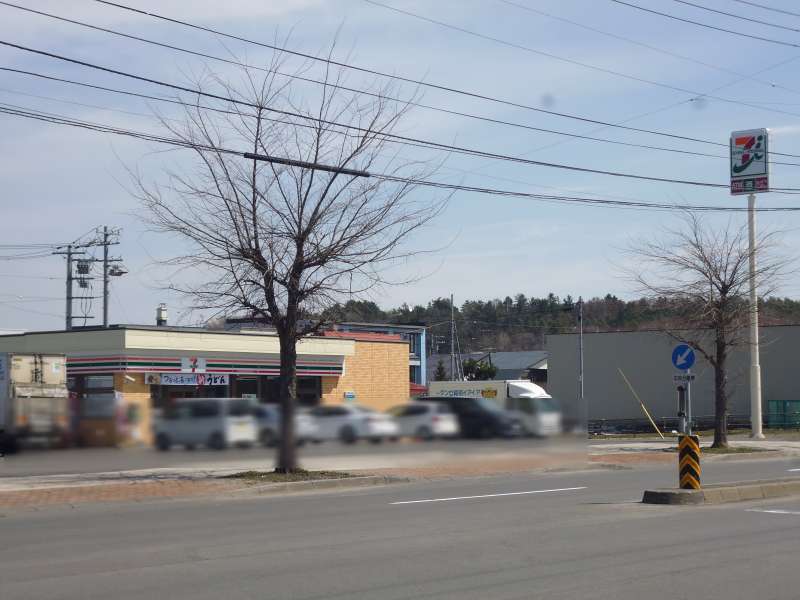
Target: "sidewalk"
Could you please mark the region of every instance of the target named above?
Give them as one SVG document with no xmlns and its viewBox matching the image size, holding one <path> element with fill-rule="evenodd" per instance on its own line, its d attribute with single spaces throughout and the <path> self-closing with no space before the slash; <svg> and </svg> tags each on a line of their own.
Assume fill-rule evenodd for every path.
<svg viewBox="0 0 800 600">
<path fill-rule="evenodd" d="M 669 437 L 663 440 L 659 438 L 642 440 L 598 441 L 590 442 L 588 448 L 590 462 L 632 466 L 642 464 L 668 464 L 676 461 L 676 453 L 668 451 L 677 447 L 677 438 Z M 730 448 L 755 448 L 760 451 L 749 453 L 745 452 L 726 454 L 704 454 L 702 460 L 707 461 L 730 460 L 755 460 L 782 457 L 791 457 L 800 456 L 800 441 L 792 440 L 752 440 L 747 438 L 729 439 Z M 713 438 L 700 438 L 701 450 L 710 446 Z"/>
<path fill-rule="evenodd" d="M 0 507 L 26 507 L 93 502 L 138 501 L 147 499 L 226 494 L 248 488 L 248 483 L 220 477 L 252 469 L 271 470 L 272 461 L 263 460 L 255 467 L 251 460 L 240 464 L 234 462 L 202 468 L 182 466 L 177 467 L 93 473 L 0 477 Z M 309 470 L 338 470 L 360 475 L 381 475 L 417 479 L 435 479 L 480 476 L 548 470 L 581 469 L 587 467 L 587 455 L 584 449 L 554 447 L 535 452 L 520 452 L 511 445 L 506 451 L 481 454 L 457 454 L 450 452 L 427 452 L 389 457 L 359 454 L 350 456 L 310 457 L 302 460 L 302 466 Z"/>
<path fill-rule="evenodd" d="M 677 446 L 677 437 L 668 437 L 663 440 L 658 438 L 639 440 L 625 440 L 615 441 L 611 440 L 593 441 L 589 443 L 589 451 L 590 455 L 632 452 L 660 452 Z M 783 455 L 800 456 L 800 441 L 792 440 L 754 440 L 746 438 L 735 438 L 728 441 L 731 448 L 756 448 L 760 450 L 779 452 Z M 714 438 L 700 438 L 701 449 L 710 446 Z"/>
<path fill-rule="evenodd" d="M 311 470 L 337 470 L 363 475 L 387 475 L 417 479 L 442 479 L 557 470 L 577 470 L 595 467 L 631 467 L 650 464 L 672 464 L 676 459 L 675 453 L 664 451 L 677 445 L 675 437 L 664 440 L 656 439 L 589 442 L 587 447 L 553 447 L 534 452 L 521 452 L 512 446 L 502 451 L 458 455 L 452 452 L 432 451 L 387 457 L 365 454 L 308 457 L 302 460 L 302 467 Z M 222 476 L 252 469 L 269 470 L 273 467 L 269 460 L 249 461 L 240 463 L 211 464 L 206 467 L 177 467 L 91 473 L 0 477 L 0 507 L 29 507 L 97 502 L 139 501 L 154 499 L 222 495 L 247 488 L 248 484 L 239 480 L 221 479 Z M 772 451 L 749 454 L 709 455 L 704 460 L 746 460 L 784 456 L 800 456 L 800 441 L 754 440 L 731 440 L 731 447 L 754 447 Z M 706 447 L 712 440 L 704 438 L 700 443 Z"/>
</svg>

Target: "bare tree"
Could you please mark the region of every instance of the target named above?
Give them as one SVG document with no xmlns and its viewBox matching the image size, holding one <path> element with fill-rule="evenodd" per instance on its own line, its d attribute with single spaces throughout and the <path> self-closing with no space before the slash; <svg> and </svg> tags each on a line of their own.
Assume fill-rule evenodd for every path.
<svg viewBox="0 0 800 600">
<path fill-rule="evenodd" d="M 277 470 L 288 473 L 298 468 L 293 434 L 297 375 L 297 344 L 303 337 L 319 332 L 325 321 L 324 314 L 330 306 L 389 282 L 386 268 L 415 253 L 403 245 L 408 237 L 443 210 L 445 198 L 413 193 L 435 170 L 435 166 L 400 159 L 390 147 L 388 137 L 407 115 L 410 104 L 395 100 L 402 91 L 389 84 L 373 83 L 368 96 L 344 90 L 344 70 L 328 67 L 316 88 L 285 76 L 287 61 L 279 53 L 266 68 L 244 67 L 234 80 L 213 74 L 197 86 L 225 98 L 225 102 L 197 96 L 180 123 L 161 117 L 163 126 L 195 154 L 190 168 L 167 171 L 163 183 L 147 183 L 135 175 L 136 189 L 156 230 L 177 235 L 188 243 L 189 251 L 171 262 L 189 269 L 184 278 L 198 283 L 170 286 L 192 298 L 194 307 L 241 313 L 268 321 L 275 329 L 280 343 L 280 395 L 282 418 Z M 314 163 L 312 167 L 243 158 L 242 152 Z M 352 171 L 374 171 L 382 175 L 363 177 Z M 308 74 L 308 64 L 296 70 Z"/>
<path fill-rule="evenodd" d="M 667 333 L 675 339 L 690 346 L 703 356 L 714 369 L 714 393 L 715 429 L 713 447 L 727 447 L 728 387 L 728 359 L 732 349 L 748 343 L 749 303 L 749 250 L 747 225 L 735 226 L 730 220 L 724 228 L 713 229 L 693 213 L 687 213 L 682 228 L 668 229 L 661 239 L 649 239 L 633 242 L 628 250 L 636 260 L 637 268 L 627 270 L 643 294 L 667 303 L 680 315 L 667 327 Z M 759 257 L 755 279 L 762 298 L 772 293 L 786 267 L 786 261 L 771 254 L 776 244 L 776 231 L 761 233 L 756 241 L 755 251 Z"/>
</svg>

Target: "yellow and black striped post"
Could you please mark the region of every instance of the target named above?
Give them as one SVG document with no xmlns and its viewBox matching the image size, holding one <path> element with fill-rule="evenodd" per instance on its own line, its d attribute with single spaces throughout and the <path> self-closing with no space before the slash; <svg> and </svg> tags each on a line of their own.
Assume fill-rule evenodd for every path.
<svg viewBox="0 0 800 600">
<path fill-rule="evenodd" d="M 698 436 L 686 435 L 681 435 L 679 442 L 679 483 L 681 489 L 701 489 L 701 484 L 700 450 L 699 441 Z"/>
</svg>

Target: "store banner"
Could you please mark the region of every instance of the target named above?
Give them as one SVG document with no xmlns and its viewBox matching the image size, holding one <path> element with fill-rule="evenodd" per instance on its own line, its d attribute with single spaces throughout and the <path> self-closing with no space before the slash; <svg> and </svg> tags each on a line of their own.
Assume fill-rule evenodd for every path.
<svg viewBox="0 0 800 600">
<path fill-rule="evenodd" d="M 162 373 L 160 374 L 147 374 L 146 382 L 153 384 L 156 378 L 150 375 L 157 375 L 161 385 L 192 386 L 217 386 L 228 385 L 229 381 L 229 374 L 193 373 Z"/>
</svg>

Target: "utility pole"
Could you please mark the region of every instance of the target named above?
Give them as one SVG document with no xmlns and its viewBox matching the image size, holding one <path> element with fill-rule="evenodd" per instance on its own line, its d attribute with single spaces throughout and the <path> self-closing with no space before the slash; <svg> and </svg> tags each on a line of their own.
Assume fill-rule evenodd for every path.
<svg viewBox="0 0 800 600">
<path fill-rule="evenodd" d="M 109 289 L 109 255 L 108 251 L 109 243 L 109 231 L 107 226 L 103 226 L 103 231 L 103 326 L 104 328 L 108 327 L 108 311 Z"/>
<path fill-rule="evenodd" d="M 72 262 L 72 245 L 68 245 L 66 253 L 66 263 L 67 267 L 66 282 L 66 310 L 65 314 L 66 316 L 65 329 L 69 331 L 72 327 L 72 292 L 73 286 L 72 269 L 73 271 Z"/>
<path fill-rule="evenodd" d="M 76 297 L 73 293 L 74 282 L 76 278 L 74 271 L 74 255 L 86 255 L 85 248 L 103 246 L 103 259 L 83 258 L 78 260 L 78 271 L 77 280 L 81 288 L 89 288 L 91 263 L 103 262 L 103 326 L 108 327 L 109 300 L 110 294 L 110 278 L 123 275 L 128 272 L 121 266 L 122 258 L 109 256 L 109 246 L 119 244 L 118 237 L 121 231 L 104 226 L 102 232 L 95 230 L 95 235 L 93 239 L 81 242 L 77 240 L 66 246 L 66 250 L 60 250 L 52 253 L 67 255 L 65 330 L 72 330 L 74 319 L 90 319 L 95 317 L 87 315 L 77 317 L 73 316 L 73 301 L 78 300 L 92 300 L 99 297 L 85 295 Z"/>
<path fill-rule="evenodd" d="M 65 330 L 71 330 L 74 319 L 73 314 L 73 301 L 76 299 L 73 294 L 73 285 L 74 279 L 73 260 L 76 255 L 86 253 L 81 250 L 76 250 L 77 246 L 73 243 L 66 246 L 66 250 L 58 250 L 53 252 L 54 255 L 66 255 L 66 294 L 65 317 Z"/>
<path fill-rule="evenodd" d="M 758 302 L 756 284 L 756 278 L 755 207 L 756 195 L 752 192 L 748 197 L 749 264 L 750 328 L 750 356 L 751 360 L 750 371 L 751 428 L 751 437 L 755 439 L 765 439 L 762 430 L 761 376 L 759 353 L 759 335 Z"/>
<path fill-rule="evenodd" d="M 454 298 L 452 292 L 451 294 L 450 301 L 451 305 L 450 334 L 450 342 L 451 365 L 450 380 L 455 382 L 455 331 L 454 308 Z"/>
</svg>

